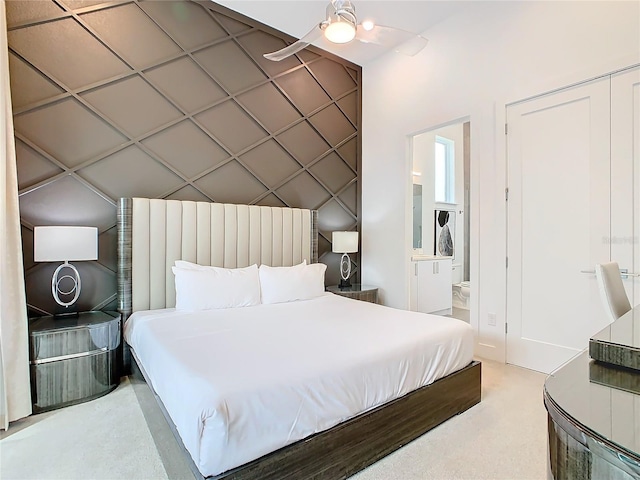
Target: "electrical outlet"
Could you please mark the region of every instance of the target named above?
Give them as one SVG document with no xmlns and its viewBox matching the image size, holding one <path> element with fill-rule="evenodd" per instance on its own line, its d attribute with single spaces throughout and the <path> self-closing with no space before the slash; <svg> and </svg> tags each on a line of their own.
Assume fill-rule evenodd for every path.
<svg viewBox="0 0 640 480">
<path fill-rule="evenodd" d="M 496 314 L 492 312 L 489 312 L 488 315 L 488 325 L 492 326 L 496 326 Z"/>
</svg>

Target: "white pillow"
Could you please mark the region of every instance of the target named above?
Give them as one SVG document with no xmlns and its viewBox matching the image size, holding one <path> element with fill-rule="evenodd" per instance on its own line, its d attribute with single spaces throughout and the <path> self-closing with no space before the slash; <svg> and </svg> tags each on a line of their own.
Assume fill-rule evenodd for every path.
<svg viewBox="0 0 640 480">
<path fill-rule="evenodd" d="M 290 267 L 272 267 L 265 265 L 261 265 L 259 269 L 260 285 L 263 304 L 269 304 L 287 302 L 309 299 L 322 295 L 325 291 L 324 280 L 326 265 L 321 263 L 307 265 L 304 263 Z"/>
<path fill-rule="evenodd" d="M 199 268 L 183 268 L 176 266 L 172 267 L 175 276 L 176 298 L 176 309 L 191 311 L 251 306 L 260 304 L 260 285 L 257 264 L 244 268 L 230 269 L 198 265 Z"/>
</svg>

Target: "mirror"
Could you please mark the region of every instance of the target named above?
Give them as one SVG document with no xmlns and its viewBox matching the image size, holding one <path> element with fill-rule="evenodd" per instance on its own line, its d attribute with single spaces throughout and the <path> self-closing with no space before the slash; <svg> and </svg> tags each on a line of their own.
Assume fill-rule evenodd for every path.
<svg viewBox="0 0 640 480">
<path fill-rule="evenodd" d="M 459 122 L 420 133 L 413 137 L 412 190 L 413 195 L 412 210 L 413 226 L 412 245 L 414 254 L 442 256 L 451 256 L 453 260 L 452 285 L 454 316 L 468 318 L 470 287 L 469 261 L 470 245 L 469 239 L 470 183 L 470 122 Z"/>
</svg>

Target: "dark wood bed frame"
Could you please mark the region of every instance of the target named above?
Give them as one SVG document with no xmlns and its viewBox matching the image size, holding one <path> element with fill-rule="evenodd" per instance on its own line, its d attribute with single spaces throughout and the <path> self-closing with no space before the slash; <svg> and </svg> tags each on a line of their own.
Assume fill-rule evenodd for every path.
<svg viewBox="0 0 640 480">
<path fill-rule="evenodd" d="M 216 480 L 345 479 L 372 464 L 452 417 L 467 410 L 481 401 L 481 363 L 474 361 L 464 368 L 395 400 L 352 418 L 329 429 L 296 442 L 246 464 L 210 478 Z M 134 352 L 129 353 L 126 348 L 124 361 L 131 366 L 131 381 L 169 478 L 203 478 L 192 460 L 162 402 L 147 381 L 145 371 L 138 362 Z M 130 301 L 130 292 L 125 292 L 125 284 L 130 281 L 130 261 L 131 249 L 130 228 L 124 227 L 131 219 L 130 205 L 126 200 L 120 202 L 118 212 L 119 240 L 119 293 Z M 122 318 L 126 318 L 131 312 L 124 309 Z M 127 269 L 127 254 L 130 258 Z"/>
</svg>

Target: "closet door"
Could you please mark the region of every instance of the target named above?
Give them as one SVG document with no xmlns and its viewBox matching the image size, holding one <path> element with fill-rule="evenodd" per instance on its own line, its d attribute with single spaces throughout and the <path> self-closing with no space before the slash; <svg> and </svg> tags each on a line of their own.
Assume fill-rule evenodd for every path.
<svg viewBox="0 0 640 480">
<path fill-rule="evenodd" d="M 508 133 L 507 144 L 509 198 L 508 202 L 507 335 L 507 362 L 513 364 L 548 373 L 588 346 L 589 337 L 607 324 L 607 318 L 600 304 L 595 276 L 582 271 L 592 271 L 596 263 L 609 260 L 609 245 L 605 240 L 610 234 L 610 79 L 608 77 L 510 106 L 507 110 Z"/>
<path fill-rule="evenodd" d="M 617 261 L 622 269 L 634 274 L 640 274 L 640 67 L 613 75 L 611 81 L 611 232 L 610 240 L 611 260 Z M 640 277 L 630 276 L 622 277 L 631 305 L 640 304 Z"/>
</svg>

